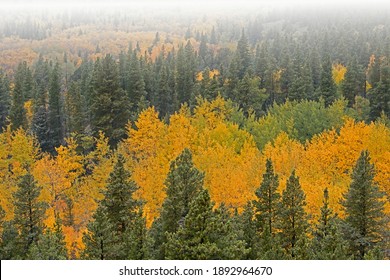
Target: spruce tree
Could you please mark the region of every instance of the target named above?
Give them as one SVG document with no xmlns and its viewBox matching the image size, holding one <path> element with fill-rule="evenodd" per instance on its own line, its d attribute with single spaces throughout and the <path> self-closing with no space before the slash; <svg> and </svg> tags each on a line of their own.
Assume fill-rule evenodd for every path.
<svg viewBox="0 0 390 280">
<path fill-rule="evenodd" d="M 252 202 L 255 207 L 255 215 L 259 232 L 262 232 L 266 226 L 269 231 L 270 235 L 275 235 L 277 228 L 277 224 L 278 218 L 280 214 L 280 201 L 281 197 L 277 190 L 279 184 L 278 175 L 275 175 L 271 159 L 267 159 L 266 164 L 266 171 L 263 175 L 263 180 L 259 188 L 255 192 L 257 199 Z"/>
<path fill-rule="evenodd" d="M 103 207 L 98 207 L 97 211 L 93 214 L 93 221 L 89 222 L 87 226 L 88 231 L 84 234 L 82 239 L 85 247 L 81 254 L 81 259 L 94 260 L 107 260 L 120 259 L 119 255 L 123 254 L 122 248 L 118 244 L 118 238 L 114 225 L 110 223 L 106 211 Z"/>
<path fill-rule="evenodd" d="M 332 64 L 331 59 L 329 55 L 325 55 L 322 62 L 322 67 L 320 84 L 318 89 L 319 95 L 323 97 L 325 102 L 325 106 L 330 106 L 336 99 L 336 86 L 333 80 L 332 71 Z"/>
<path fill-rule="evenodd" d="M 26 100 L 26 94 L 24 90 L 24 82 L 26 63 L 20 63 L 15 74 L 14 85 L 11 105 L 10 112 L 10 116 L 11 126 L 14 131 L 20 127 L 27 130 L 27 120 L 26 111 L 24 107 L 24 104 Z"/>
<path fill-rule="evenodd" d="M 131 173 L 124 168 L 125 158 L 120 154 L 112 172 L 108 180 L 106 189 L 103 193 L 105 198 L 100 203 L 104 210 L 108 220 L 118 238 L 118 245 L 121 249 L 118 253 L 118 257 L 124 259 L 128 257 L 128 253 L 129 247 L 126 246 L 126 234 L 132 230 L 135 226 L 136 223 L 140 227 L 138 219 L 143 219 L 138 214 L 138 212 L 142 206 L 142 202 L 134 198 L 134 194 L 138 187 L 135 182 L 131 180 Z"/>
<path fill-rule="evenodd" d="M 0 259 L 3 260 L 22 259 L 22 253 L 24 253 L 24 250 L 21 250 L 21 247 L 18 241 L 18 231 L 13 222 L 14 221 L 4 221 L 1 235 L 0 250 Z"/>
<path fill-rule="evenodd" d="M 348 191 L 343 197 L 342 203 L 345 213 L 346 234 L 345 238 L 348 240 L 351 251 L 355 259 L 363 259 L 368 251 L 372 249 L 382 241 L 384 231 L 388 230 L 388 226 L 385 222 L 384 207 L 384 194 L 379 189 L 374 180 L 375 172 L 375 167 L 370 162 L 369 152 L 365 149 L 361 154 L 354 167 L 351 175 L 352 181 Z"/>
<path fill-rule="evenodd" d="M 91 99 L 91 121 L 94 133 L 96 136 L 100 130 L 108 137 L 110 146 L 114 148 L 125 135 L 125 127 L 130 117 L 130 104 L 125 92 L 120 87 L 118 71 L 117 65 L 111 55 L 106 55 L 104 59 L 96 61 L 93 74 L 92 85 L 93 87 Z"/>
<path fill-rule="evenodd" d="M 43 222 L 47 206 L 45 202 L 40 202 L 38 198 L 42 188 L 38 186 L 33 176 L 29 172 L 27 174 L 21 177 L 19 182 L 17 191 L 13 194 L 14 200 L 14 224 L 19 233 L 18 240 L 22 259 L 26 257 L 31 245 L 39 240 L 39 238 L 43 231 L 44 226 Z"/>
<path fill-rule="evenodd" d="M 320 260 L 337 260 L 348 259 L 347 248 L 347 242 L 343 239 L 341 231 L 340 220 L 333 212 L 329 207 L 329 195 L 327 187 L 324 191 L 323 204 L 321 208 L 321 215 L 314 231 L 313 237 L 310 248 L 310 258 Z"/>
<path fill-rule="evenodd" d="M 260 242 L 257 225 L 255 218 L 255 215 L 253 209 L 253 204 L 255 203 L 248 202 L 245 207 L 242 213 L 238 217 L 238 230 L 241 230 L 242 234 L 241 238 L 244 242 L 247 253 L 244 258 L 246 259 L 253 260 L 258 258 L 259 242 Z"/>
<path fill-rule="evenodd" d="M 7 119 L 9 115 L 10 107 L 11 103 L 10 86 L 8 79 L 4 72 L 0 69 L 0 131 L 1 131 L 5 128 L 8 123 Z"/>
<path fill-rule="evenodd" d="M 348 101 L 348 106 L 351 107 L 354 105 L 356 96 L 365 96 L 365 88 L 366 78 L 363 67 L 358 64 L 357 58 L 353 58 L 349 64 L 347 68 L 347 72 L 346 72 L 344 80 L 342 82 L 341 87 L 343 95 Z"/>
<path fill-rule="evenodd" d="M 57 216 L 56 221 L 53 229 L 46 229 L 36 244 L 35 242 L 30 248 L 28 254 L 28 259 L 39 260 L 67 260 L 67 253 L 64 232 L 63 234 L 61 222 Z"/>
<path fill-rule="evenodd" d="M 166 196 L 161 209 L 160 219 L 156 221 L 154 227 L 161 229 L 155 233 L 154 237 L 155 241 L 154 247 L 158 252 L 154 254 L 160 259 L 165 259 L 165 252 L 164 245 L 166 242 L 166 233 L 175 233 L 178 229 L 184 223 L 184 219 L 188 213 L 191 201 L 197 196 L 198 192 L 202 189 L 204 181 L 204 173 L 200 172 L 193 164 L 191 151 L 186 148 L 176 159 L 171 162 L 170 169 L 165 182 L 166 190 Z"/>
<path fill-rule="evenodd" d="M 61 77 L 59 63 L 57 62 L 54 67 L 50 76 L 49 90 L 48 93 L 49 97 L 48 108 L 48 115 L 49 133 L 48 133 L 50 141 L 50 146 L 49 150 L 53 153 L 55 150 L 55 148 L 61 145 L 63 138 L 62 124 L 61 117 L 61 105 L 62 107 L 61 100 Z"/>
<path fill-rule="evenodd" d="M 137 56 L 135 50 L 129 60 L 128 72 L 127 87 L 127 91 L 129 99 L 131 104 L 131 108 L 132 112 L 138 112 L 141 99 L 146 97 L 145 83 L 140 67 L 140 62 Z"/>
<path fill-rule="evenodd" d="M 280 238 L 287 257 L 293 259 L 299 259 L 306 258 L 307 229 L 308 229 L 307 215 L 304 209 L 306 205 L 305 199 L 305 195 L 299 183 L 299 177 L 296 176 L 294 170 L 287 181 L 286 188 L 283 192 L 282 197 L 280 220 Z"/>
</svg>

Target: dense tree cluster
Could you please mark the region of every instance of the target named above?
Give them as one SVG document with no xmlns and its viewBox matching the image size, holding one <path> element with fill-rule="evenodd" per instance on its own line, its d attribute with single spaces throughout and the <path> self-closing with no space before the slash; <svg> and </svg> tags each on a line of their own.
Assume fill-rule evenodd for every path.
<svg viewBox="0 0 390 280">
<path fill-rule="evenodd" d="M 389 259 L 390 167 L 390 46 L 388 18 L 381 13 L 363 23 L 354 15 L 346 15 L 349 21 L 342 21 L 333 15 L 329 19 L 321 16 L 315 20 L 301 13 L 271 11 L 266 14 L 215 20 L 209 29 L 203 28 L 196 15 L 169 29 L 157 15 L 155 21 L 162 24 L 157 33 L 144 23 L 145 19 L 135 16 L 131 25 L 127 16 L 97 20 L 88 16 L 81 20 L 64 17 L 55 19 L 18 21 L 12 26 L 5 18 L 0 20 L 0 40 L 28 40 L 44 42 L 57 32 L 80 28 L 77 36 L 83 36 L 85 25 L 102 24 L 119 32 L 152 32 L 151 39 L 139 40 L 134 45 L 126 40 L 127 48 L 108 47 L 103 41 L 91 49 L 74 47 L 57 53 L 55 59 L 45 48 L 33 61 L 23 58 L 11 70 L 5 56 L 0 59 L 0 103 L 0 259 Z"/>
</svg>

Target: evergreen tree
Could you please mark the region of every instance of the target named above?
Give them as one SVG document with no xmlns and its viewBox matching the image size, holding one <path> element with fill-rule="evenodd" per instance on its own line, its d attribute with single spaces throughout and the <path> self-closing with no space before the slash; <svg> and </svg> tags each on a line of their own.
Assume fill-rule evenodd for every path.
<svg viewBox="0 0 390 280">
<path fill-rule="evenodd" d="M 136 224 L 140 222 L 138 220 L 143 218 L 137 214 L 142 206 L 141 201 L 135 199 L 134 194 L 138 187 L 134 181 L 130 180 L 130 172 L 125 169 L 124 164 L 125 161 L 123 156 L 119 155 L 113 170 L 109 177 L 106 190 L 103 192 L 104 198 L 100 203 L 104 210 L 112 229 L 118 238 L 118 248 L 120 248 L 118 255 L 119 258 L 124 259 L 128 257 L 128 253 L 129 247 L 126 246 L 126 237 L 127 233 L 132 231 Z"/>
<path fill-rule="evenodd" d="M 306 204 L 305 199 L 305 195 L 299 183 L 299 178 L 295 174 L 294 170 L 287 181 L 286 188 L 283 192 L 282 197 L 282 206 L 280 218 L 280 234 L 282 245 L 288 258 L 297 259 L 306 258 L 306 252 L 307 235 L 306 237 L 308 226 L 307 219 L 307 215 L 304 209 Z"/>
<path fill-rule="evenodd" d="M 178 51 L 177 55 L 176 72 L 176 85 L 177 93 L 179 104 L 185 103 L 190 104 L 191 99 L 192 100 L 195 82 L 196 66 L 196 61 L 193 47 L 190 41 L 188 41 L 185 47 L 181 46 Z"/>
<path fill-rule="evenodd" d="M 370 163 L 369 152 L 365 150 L 361 152 L 359 159 L 354 167 L 351 175 L 352 179 L 348 192 L 344 196 L 342 202 L 345 212 L 346 236 L 344 237 L 348 240 L 351 251 L 355 259 L 363 259 L 369 250 L 373 248 L 381 242 L 383 238 L 383 231 L 388 230 L 388 226 L 385 222 L 384 217 L 384 195 L 379 189 L 374 180 L 375 172 L 374 165 Z"/>
<path fill-rule="evenodd" d="M 54 67 L 51 74 L 50 79 L 48 95 L 49 96 L 48 109 L 48 116 L 49 132 L 50 146 L 49 151 L 54 152 L 56 147 L 60 146 L 63 140 L 62 120 L 61 111 L 62 104 L 61 103 L 61 86 L 60 67 L 58 61 Z"/>
<path fill-rule="evenodd" d="M 140 67 L 140 62 L 137 56 L 135 50 L 129 60 L 127 87 L 127 91 L 129 99 L 131 104 L 131 108 L 132 112 L 139 112 L 139 105 L 142 97 L 146 98 L 145 83 Z"/>
<path fill-rule="evenodd" d="M 10 91 L 10 85 L 7 77 L 4 72 L 0 69 L 0 131 L 1 131 L 5 128 L 8 123 L 7 119 L 9 115 L 10 111 L 11 100 Z"/>
<path fill-rule="evenodd" d="M 232 100 L 236 102 L 243 111 L 246 116 L 248 116 L 252 109 L 258 116 L 262 113 L 261 112 L 263 105 L 268 96 L 265 94 L 265 90 L 259 89 L 259 83 L 260 81 L 258 77 L 251 78 L 247 73 L 243 79 L 238 82 L 237 86 L 234 91 L 234 97 Z"/>
<path fill-rule="evenodd" d="M 107 260 L 120 259 L 119 255 L 123 254 L 122 249 L 118 244 L 118 237 L 116 234 L 116 230 L 109 220 L 106 211 L 103 207 L 99 207 L 93 216 L 93 221 L 89 222 L 87 226 L 88 231 L 84 234 L 82 239 L 84 244 L 85 244 L 85 248 L 82 252 L 81 256 L 83 259 L 94 260 Z"/>
<path fill-rule="evenodd" d="M 374 88 L 370 91 L 368 96 L 370 101 L 371 110 L 370 111 L 370 117 L 372 121 L 381 116 L 382 111 L 388 118 L 390 115 L 390 64 L 383 62 L 380 69 L 380 79 Z"/>
<path fill-rule="evenodd" d="M 129 108 L 130 108 L 129 102 L 125 92 L 120 87 L 118 71 L 116 63 L 111 55 L 106 55 L 103 60 L 97 60 L 95 64 L 92 84 L 93 86 L 93 91 L 91 99 L 91 121 L 94 133 L 96 136 L 100 130 L 108 137 L 110 146 L 115 147 L 120 140 L 125 136 L 125 128 L 130 116 Z"/>
<path fill-rule="evenodd" d="M 45 211 L 47 207 L 46 203 L 38 201 L 41 189 L 35 181 L 33 176 L 29 173 L 27 174 L 21 177 L 19 182 L 17 191 L 13 194 L 14 200 L 14 224 L 19 233 L 18 242 L 20 247 L 21 257 L 25 258 L 32 244 L 37 242 L 43 231 L 43 222 Z"/>
<path fill-rule="evenodd" d="M 225 210 L 220 210 L 215 213 L 212 210 L 213 205 L 211 202 L 209 194 L 207 190 L 201 190 L 196 198 L 191 202 L 189 212 L 185 218 L 184 223 L 177 232 L 168 234 L 168 240 L 166 246 L 166 255 L 168 259 L 199 260 L 226 259 L 240 259 L 246 254 L 244 242 L 238 240 L 236 235 L 232 230 L 232 226 L 228 215 Z"/>
<path fill-rule="evenodd" d="M 354 105 L 356 96 L 365 96 L 365 87 L 366 79 L 363 67 L 358 65 L 357 58 L 353 58 L 347 68 L 347 73 L 346 71 L 345 77 L 342 83 L 341 87 L 343 95 L 348 101 L 348 106 L 351 107 Z"/>
<path fill-rule="evenodd" d="M 14 221 L 7 221 L 3 223 L 3 227 L 1 235 L 0 250 L 0 259 L 3 260 L 21 259 L 23 251 L 22 253 L 21 247 L 18 241 L 18 231 L 13 222 Z"/>
<path fill-rule="evenodd" d="M 74 132 L 81 135 L 84 131 L 84 121 L 82 105 L 83 105 L 82 100 L 79 84 L 74 82 L 71 82 L 69 90 L 66 99 L 68 115 L 68 128 L 69 132 L 73 133 Z"/>
<path fill-rule="evenodd" d="M 332 71 L 332 64 L 331 59 L 329 55 L 325 55 L 322 62 L 322 67 L 320 84 L 318 89 L 319 95 L 323 97 L 325 102 L 325 106 L 330 106 L 336 99 L 336 86 L 333 80 Z"/>
<path fill-rule="evenodd" d="M 25 69 L 27 68 L 26 63 L 20 63 L 15 74 L 14 84 L 13 95 L 10 111 L 10 116 L 11 126 L 13 130 L 20 128 L 27 129 L 27 120 L 26 111 L 24 107 L 24 104 L 26 100 L 26 94 L 24 91 L 24 81 Z"/>
<path fill-rule="evenodd" d="M 262 232 L 267 225 L 270 235 L 275 235 L 277 227 L 278 216 L 280 215 L 280 195 L 277 191 L 279 184 L 278 175 L 275 175 L 271 159 L 267 159 L 266 164 L 266 171 L 263 175 L 263 180 L 259 188 L 255 192 L 257 200 L 253 201 L 253 205 L 255 206 L 255 214 L 257 225 L 259 232 Z"/>
<path fill-rule="evenodd" d="M 67 260 L 67 253 L 65 239 L 62 229 L 61 223 L 58 216 L 54 225 L 54 229 L 46 229 L 44 233 L 40 237 L 37 243 L 32 244 L 29 250 L 28 255 L 28 259 L 39 260 Z"/>
<path fill-rule="evenodd" d="M 311 246 L 310 258 L 314 259 L 323 260 L 337 260 L 348 259 L 347 250 L 347 245 L 345 240 L 343 239 L 340 228 L 340 222 L 337 217 L 329 207 L 329 195 L 327 187 L 324 191 L 323 205 L 321 208 L 321 215 L 315 229 L 313 238 Z"/>
<path fill-rule="evenodd" d="M 189 206 L 191 202 L 197 195 L 203 186 L 204 174 L 195 167 L 192 161 L 192 155 L 190 150 L 186 148 L 176 159 L 171 162 L 170 169 L 165 182 L 167 196 L 164 201 L 162 207 L 159 221 L 157 221 L 155 226 L 161 227 L 161 231 L 157 232 L 154 238 L 156 243 L 154 246 L 159 251 L 157 254 L 159 259 L 164 259 L 165 257 L 164 243 L 166 242 L 166 233 L 175 233 L 179 227 L 183 225 L 184 219 L 189 211 Z M 157 225 L 161 222 L 161 226 Z"/>
<path fill-rule="evenodd" d="M 248 202 L 245 207 L 242 213 L 238 217 L 238 230 L 241 230 L 242 234 L 241 239 L 244 241 L 247 252 L 245 259 L 253 260 L 258 258 L 259 243 L 260 241 L 257 226 L 253 209 L 253 204 L 250 202 Z"/>
</svg>

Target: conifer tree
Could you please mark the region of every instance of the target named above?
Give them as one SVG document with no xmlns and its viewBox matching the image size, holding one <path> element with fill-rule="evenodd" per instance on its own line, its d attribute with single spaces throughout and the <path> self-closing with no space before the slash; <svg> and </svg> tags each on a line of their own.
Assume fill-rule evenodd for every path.
<svg viewBox="0 0 390 280">
<path fill-rule="evenodd" d="M 306 204 L 305 199 L 305 195 L 299 183 L 299 177 L 296 176 L 294 170 L 287 181 L 286 188 L 283 192 L 282 197 L 282 206 L 280 218 L 280 236 L 283 248 L 284 247 L 287 258 L 298 259 L 306 258 L 306 254 L 307 232 L 308 226 L 307 219 L 307 215 L 304 209 Z"/>
<path fill-rule="evenodd" d="M 345 212 L 346 236 L 344 237 L 348 240 L 351 252 L 355 259 L 363 259 L 369 250 L 373 249 L 377 245 L 379 245 L 383 238 L 383 232 L 388 230 L 388 226 L 385 222 L 384 207 L 384 194 L 379 189 L 374 180 L 375 172 L 375 167 L 370 162 L 369 152 L 365 149 L 361 154 L 354 167 L 351 175 L 352 179 L 348 192 L 344 196 L 342 202 Z"/>
<path fill-rule="evenodd" d="M 138 109 L 141 99 L 146 97 L 145 83 L 140 67 L 140 63 L 135 51 L 134 51 L 130 59 L 129 58 L 128 74 L 127 87 L 127 91 L 131 105 L 132 112 L 138 112 Z"/>
<path fill-rule="evenodd" d="M 244 241 L 247 252 L 245 259 L 253 260 L 258 258 L 259 243 L 260 241 L 259 237 L 258 230 L 253 209 L 253 204 L 255 203 L 248 202 L 245 207 L 242 213 L 238 217 L 238 223 L 239 223 L 238 227 L 242 232 L 242 240 Z"/>
<path fill-rule="evenodd" d="M 320 83 L 318 90 L 321 97 L 322 96 L 323 97 L 325 102 L 325 106 L 330 106 L 336 99 L 336 86 L 333 80 L 332 71 L 332 64 L 331 59 L 329 55 L 325 55 L 322 62 L 321 78 Z"/>
<path fill-rule="evenodd" d="M 341 232 L 340 220 L 338 218 L 329 207 L 329 195 L 327 187 L 324 191 L 323 205 L 321 208 L 321 215 L 314 231 L 313 238 L 311 243 L 311 247 L 310 258 L 314 259 L 325 260 L 337 260 L 348 259 L 347 250 L 347 246 L 346 242 L 343 238 Z"/>
<path fill-rule="evenodd" d="M 65 239 L 62 229 L 61 220 L 60 222 L 59 217 L 57 217 L 56 222 L 53 229 L 46 229 L 36 244 L 35 242 L 30 248 L 28 254 L 28 259 L 41 260 L 63 260 L 67 259 L 67 253 Z"/>
<path fill-rule="evenodd" d="M 24 82 L 26 63 L 20 63 L 15 74 L 14 84 L 13 95 L 10 111 L 10 116 L 11 126 L 14 131 L 20 127 L 24 129 L 28 128 L 27 127 L 27 122 L 26 111 L 24 107 L 24 104 L 26 100 L 26 94 L 24 91 Z"/>
<path fill-rule="evenodd" d="M 19 233 L 18 240 L 22 259 L 26 257 L 31 245 L 39 240 L 39 238 L 43 231 L 43 222 L 45 211 L 47 207 L 46 203 L 38 201 L 41 190 L 41 186 L 38 186 L 33 176 L 29 172 L 27 174 L 21 177 L 19 182 L 17 191 L 13 194 L 15 207 L 14 212 L 14 224 Z"/>
<path fill-rule="evenodd" d="M 255 192 L 257 200 L 253 201 L 255 208 L 255 215 L 259 232 L 262 232 L 266 226 L 269 231 L 270 235 L 274 235 L 276 233 L 277 225 L 278 218 L 280 214 L 280 195 L 277 191 L 279 184 L 278 175 L 275 175 L 271 159 L 267 159 L 266 164 L 266 171 L 263 175 L 263 180 L 259 188 Z"/>
<path fill-rule="evenodd" d="M 125 160 L 123 156 L 119 155 L 113 170 L 109 177 L 106 189 L 103 193 L 105 198 L 100 203 L 104 210 L 108 220 L 112 227 L 112 229 L 118 238 L 118 246 L 120 250 L 118 253 L 118 257 L 124 259 L 128 257 L 128 251 L 130 248 L 126 246 L 126 237 L 133 229 L 138 231 L 141 229 L 135 229 L 135 226 L 141 227 L 139 219 L 144 219 L 137 214 L 142 206 L 142 202 L 134 198 L 134 194 L 138 187 L 131 179 L 131 173 L 125 169 L 124 164 Z"/>
<path fill-rule="evenodd" d="M 50 146 L 49 151 L 54 152 L 56 147 L 60 146 L 63 139 L 61 115 L 61 81 L 60 67 L 58 61 L 54 67 L 50 76 L 49 90 L 48 93 L 49 97 L 48 108 L 48 116 L 49 132 Z"/>
<path fill-rule="evenodd" d="M 118 237 L 116 234 L 116 230 L 109 220 L 106 211 L 103 207 L 99 207 L 93 216 L 93 220 L 87 226 L 88 231 L 84 234 L 82 239 L 85 246 L 85 248 L 82 252 L 81 256 L 83 259 L 94 260 L 107 260 L 120 259 L 119 256 L 124 253 L 119 250 L 123 249 L 118 245 Z"/>
<path fill-rule="evenodd" d="M 111 55 L 106 55 L 104 59 L 96 61 L 94 69 L 92 85 L 93 85 L 93 90 L 91 98 L 91 121 L 94 133 L 96 136 L 100 130 L 108 137 L 110 146 L 115 147 L 120 140 L 125 136 L 125 127 L 130 117 L 130 106 L 128 98 L 125 93 L 120 87 L 117 65 Z"/>
<path fill-rule="evenodd" d="M 21 247 L 18 241 L 18 231 L 13 222 L 14 221 L 4 221 L 3 225 L 0 242 L 0 259 L 3 260 L 21 259 L 22 258 L 22 254 Z"/>
<path fill-rule="evenodd" d="M 186 148 L 176 159 L 171 162 L 170 169 L 165 182 L 167 196 L 164 201 L 161 210 L 160 218 L 154 222 L 154 227 L 160 229 L 155 231 L 154 237 L 155 243 L 153 247 L 158 251 L 154 254 L 160 259 L 165 259 L 165 250 L 164 245 L 166 242 L 166 233 L 175 233 L 178 229 L 184 223 L 184 219 L 188 213 L 191 201 L 197 196 L 198 192 L 202 189 L 204 180 L 204 174 L 197 169 L 193 164 L 191 151 Z"/>
<path fill-rule="evenodd" d="M 183 224 L 176 233 L 169 233 L 166 248 L 166 255 L 168 259 L 197 260 L 228 259 L 238 259 L 243 257 L 246 252 L 244 242 L 237 239 L 236 234 L 232 231 L 231 222 L 226 211 L 220 210 L 215 213 L 212 210 L 213 205 L 211 202 L 209 194 L 207 190 L 203 189 L 199 193 L 197 197 L 191 202 L 189 212 L 185 219 Z"/>
<path fill-rule="evenodd" d="M 348 106 L 351 107 L 354 105 L 356 96 L 364 96 L 365 92 L 365 87 L 366 79 L 365 75 L 364 70 L 359 64 L 358 66 L 357 58 L 353 58 L 349 64 L 343 81 L 341 87 L 343 95 L 348 101 Z"/>
<path fill-rule="evenodd" d="M 5 128 L 8 123 L 7 119 L 9 115 L 10 108 L 11 102 L 10 89 L 10 85 L 7 77 L 4 72 L 0 69 L 0 131 L 1 131 Z"/>
</svg>

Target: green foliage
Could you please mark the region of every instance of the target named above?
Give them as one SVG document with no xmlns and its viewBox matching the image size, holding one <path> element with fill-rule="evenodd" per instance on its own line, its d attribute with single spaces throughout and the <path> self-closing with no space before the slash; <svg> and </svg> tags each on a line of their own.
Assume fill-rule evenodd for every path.
<svg viewBox="0 0 390 280">
<path fill-rule="evenodd" d="M 226 209 L 220 208 L 214 214 L 212 210 L 213 205 L 211 202 L 209 194 L 207 190 L 201 190 L 198 195 L 191 203 L 188 215 L 185 217 L 184 224 L 180 227 L 176 233 L 169 233 L 167 237 L 166 252 L 167 259 L 201 260 L 224 259 L 241 259 L 246 253 L 244 242 L 237 239 L 236 233 L 232 231 L 232 226 L 231 221 Z"/>
<path fill-rule="evenodd" d="M 384 193 L 380 191 L 374 180 L 375 172 L 374 165 L 370 163 L 369 151 L 362 151 L 352 171 L 352 182 L 347 193 L 344 196 L 342 202 L 346 215 L 345 220 L 345 238 L 348 240 L 350 249 L 355 259 L 364 259 L 368 251 L 380 245 L 383 240 L 382 232 L 388 228 L 384 218 Z"/>
<path fill-rule="evenodd" d="M 54 226 L 54 230 L 48 229 L 40 236 L 38 242 L 35 243 L 30 247 L 27 258 L 35 260 L 67 260 L 67 251 L 61 224 L 57 218 L 56 222 Z"/>
<path fill-rule="evenodd" d="M 329 207 L 329 195 L 327 187 L 324 191 L 323 207 L 322 205 L 321 210 L 321 215 L 315 229 L 314 234 L 311 245 L 310 254 L 310 258 L 320 260 L 340 260 L 349 258 L 348 253 L 347 255 L 348 250 L 346 241 L 343 239 L 341 229 L 341 222 L 338 218 Z"/>
<path fill-rule="evenodd" d="M 280 217 L 280 233 L 279 233 L 283 248 L 284 248 L 287 258 L 298 259 L 305 259 L 306 257 L 307 236 L 308 224 L 308 218 L 304 208 L 306 204 L 305 199 L 305 195 L 299 183 L 299 178 L 295 174 L 294 170 L 287 181 L 286 188 L 283 192 L 282 199 L 282 205 Z"/>
<path fill-rule="evenodd" d="M 26 91 L 25 80 L 26 74 L 30 71 L 27 66 L 26 62 L 19 64 L 18 68 L 15 74 L 14 86 L 10 111 L 10 120 L 12 125 L 12 129 L 15 130 L 21 127 L 25 129 L 27 128 L 27 122 L 26 111 L 24 107 L 24 104 L 27 99 L 28 94 Z"/>
<path fill-rule="evenodd" d="M 50 140 L 50 144 L 49 151 L 53 153 L 56 147 L 59 147 L 62 142 L 63 138 L 62 122 L 61 117 L 62 115 L 61 110 L 62 106 L 61 101 L 61 77 L 59 63 L 57 62 L 54 68 L 51 73 L 49 86 L 48 119 L 49 131 L 48 135 Z"/>
<path fill-rule="evenodd" d="M 266 226 L 268 228 L 270 235 L 275 235 L 277 227 L 276 226 L 280 212 L 280 199 L 281 199 L 280 195 L 277 191 L 279 184 L 278 176 L 274 172 L 271 159 L 267 159 L 266 166 L 266 171 L 263 175 L 263 180 L 259 188 L 255 192 L 257 200 L 253 201 L 255 208 L 255 212 L 257 227 L 259 232 L 263 232 Z"/>
<path fill-rule="evenodd" d="M 125 136 L 125 127 L 130 117 L 129 106 L 130 104 L 125 92 L 120 88 L 118 71 L 116 62 L 111 55 L 106 55 L 104 59 L 96 61 L 94 68 L 92 86 L 93 84 L 93 90 L 90 102 L 92 102 L 91 106 L 92 124 L 94 133 L 97 137 L 98 131 L 102 131 L 109 139 L 109 143 L 111 147 L 115 147 L 120 140 Z"/>
<path fill-rule="evenodd" d="M 41 191 L 41 187 L 39 187 L 30 173 L 28 173 L 21 177 L 19 182 L 17 191 L 13 194 L 14 200 L 14 220 L 13 222 L 19 234 L 18 239 L 22 259 L 26 257 L 31 245 L 39 240 L 39 236 L 42 234 L 44 226 L 43 225 L 43 220 L 45 215 L 45 211 L 47 207 L 46 203 L 39 201 L 38 197 L 39 197 Z"/>
<path fill-rule="evenodd" d="M 338 128 L 342 126 L 344 122 L 343 118 L 345 115 L 346 102 L 342 100 L 338 100 L 329 107 L 325 107 L 324 102 L 308 101 L 307 100 L 300 102 L 287 102 L 281 105 L 274 104 L 269 110 L 267 115 L 257 120 L 253 115 L 246 120 L 244 128 L 252 134 L 257 145 L 260 150 L 269 142 L 273 140 L 282 132 L 287 133 L 289 137 L 299 140 L 303 143 L 307 140 L 311 139 L 314 135 L 326 130 L 333 128 Z"/>
<path fill-rule="evenodd" d="M 8 123 L 7 118 L 8 117 L 11 104 L 11 97 L 9 92 L 10 90 L 9 80 L 8 79 L 4 72 L 0 69 L 0 131 L 1 131 L 5 128 Z"/>
<path fill-rule="evenodd" d="M 85 244 L 85 248 L 81 254 L 81 258 L 89 260 L 108 260 L 119 259 L 119 255 L 124 253 L 119 250 L 123 249 L 118 245 L 118 237 L 115 230 L 114 226 L 110 222 L 106 213 L 105 209 L 103 207 L 99 207 L 93 216 L 93 220 L 87 226 L 88 232 L 83 235 L 83 243 Z"/>
</svg>

